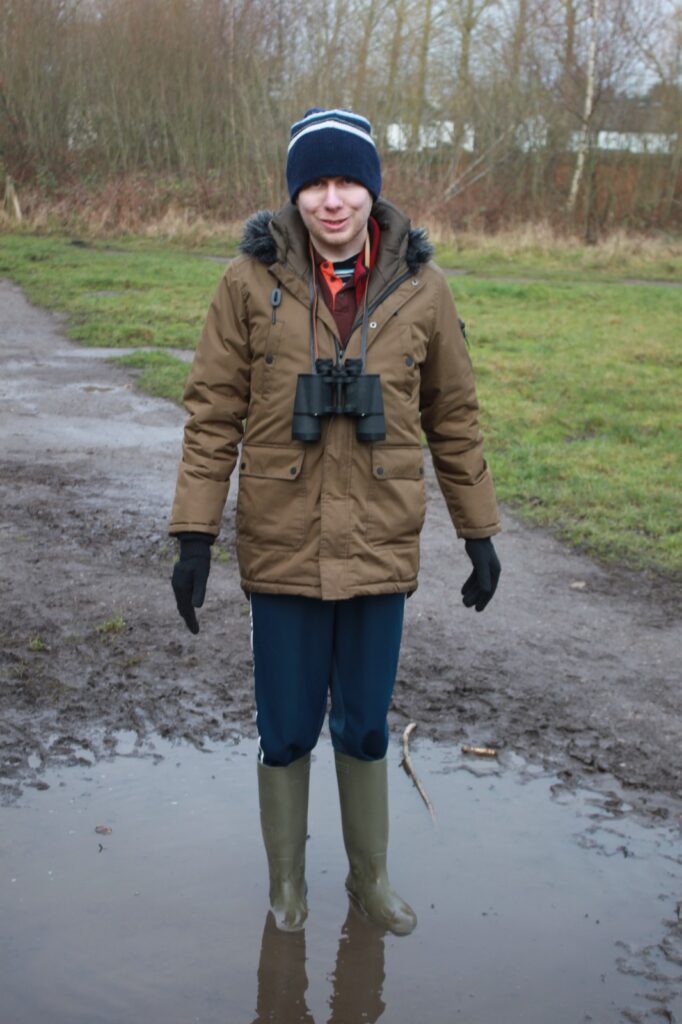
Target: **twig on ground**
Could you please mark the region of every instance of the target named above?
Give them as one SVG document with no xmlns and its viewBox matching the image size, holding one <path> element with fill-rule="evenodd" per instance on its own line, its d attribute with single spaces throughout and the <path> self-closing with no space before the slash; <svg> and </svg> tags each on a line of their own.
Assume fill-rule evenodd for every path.
<svg viewBox="0 0 682 1024">
<path fill-rule="evenodd" d="M 417 727 L 416 723 L 412 722 L 407 725 L 403 733 L 402 740 L 403 757 L 401 765 L 406 773 L 411 779 L 430 813 L 433 823 L 436 824 L 436 816 L 434 808 L 423 786 L 417 776 L 413 767 L 409 750 L 409 739 L 412 733 Z"/>
<path fill-rule="evenodd" d="M 469 754 L 484 757 L 494 758 L 497 757 L 497 749 L 489 747 L 473 746 L 464 745 L 461 749 L 464 754 Z"/>
</svg>

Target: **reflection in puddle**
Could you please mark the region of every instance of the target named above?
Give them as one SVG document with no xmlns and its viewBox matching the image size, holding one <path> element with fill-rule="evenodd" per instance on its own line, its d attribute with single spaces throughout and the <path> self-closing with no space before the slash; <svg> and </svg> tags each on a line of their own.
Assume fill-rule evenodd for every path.
<svg viewBox="0 0 682 1024">
<path fill-rule="evenodd" d="M 504 767 L 467 760 L 454 748 L 419 742 L 412 749 L 415 766 L 437 810 L 438 829 L 399 767 L 398 748 L 390 749 L 392 819 L 391 875 L 418 912 L 419 928 L 405 939 L 381 933 L 348 905 L 343 885 L 346 870 L 329 739 L 320 743 L 311 778 L 310 836 L 307 855 L 310 915 L 304 934 L 279 934 L 267 909 L 267 871 L 258 822 L 254 743 L 202 752 L 156 739 L 142 744 L 121 733 L 118 759 L 46 774 L 49 790 L 26 793 L 18 805 L 0 808 L 0 1018 L 3 1024 L 117 1024 L 143 1020 L 148 1024 L 409 1024 L 562 1023 L 682 1020 L 682 869 L 678 823 L 647 827 L 630 818 L 623 793 L 571 792 L 557 780 L 510 758 Z"/>
<path fill-rule="evenodd" d="M 353 906 L 349 906 L 347 916 L 341 931 L 334 970 L 331 975 L 328 1024 L 375 1024 L 383 1015 L 386 1006 L 382 998 L 384 981 L 384 932 L 369 923 Z M 272 913 L 268 912 L 263 933 L 258 971 L 258 989 L 256 1011 L 252 1024 L 316 1024 L 307 1004 L 306 993 L 309 985 L 306 967 L 306 932 L 284 933 L 276 928 Z"/>
<path fill-rule="evenodd" d="M 332 995 L 330 1001 L 331 1013 L 328 1024 L 343 1024 L 350 1021 L 367 1022 L 371 1024 L 379 1020 L 386 1008 L 382 998 L 385 975 L 384 944 L 384 935 L 361 916 L 351 905 L 339 941 L 335 970 L 332 976 Z"/>
<path fill-rule="evenodd" d="M 263 933 L 258 971 L 258 985 L 256 1011 L 253 1024 L 271 1024 L 277 1020 L 290 1021 L 294 1024 L 314 1024 L 314 1020 L 307 1006 L 306 997 L 308 982 L 305 964 L 306 956 L 306 945 L 305 932 L 283 933 L 276 928 L 272 913 L 268 912 Z"/>
</svg>

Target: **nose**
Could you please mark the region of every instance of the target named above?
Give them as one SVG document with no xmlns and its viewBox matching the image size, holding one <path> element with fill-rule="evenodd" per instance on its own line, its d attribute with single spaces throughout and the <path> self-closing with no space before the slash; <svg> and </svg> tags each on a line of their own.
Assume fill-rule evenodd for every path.
<svg viewBox="0 0 682 1024">
<path fill-rule="evenodd" d="M 324 202 L 325 207 L 331 210 L 336 210 L 340 208 L 343 202 L 339 195 L 333 182 L 328 182 Z"/>
</svg>

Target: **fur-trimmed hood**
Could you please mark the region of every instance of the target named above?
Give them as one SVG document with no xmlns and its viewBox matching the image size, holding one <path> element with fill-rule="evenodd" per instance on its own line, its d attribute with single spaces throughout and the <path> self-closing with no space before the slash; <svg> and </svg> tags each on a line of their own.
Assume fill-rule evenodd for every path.
<svg viewBox="0 0 682 1024">
<path fill-rule="evenodd" d="M 273 233 L 272 227 L 282 218 L 290 222 L 297 219 L 303 225 L 295 208 L 290 205 L 278 214 L 269 210 L 258 211 L 245 222 L 243 235 L 238 247 L 241 253 L 269 266 L 285 258 L 286 245 L 282 246 L 282 239 L 287 237 L 287 233 L 280 228 Z M 410 272 L 416 274 L 420 267 L 432 259 L 434 251 L 424 228 L 412 228 L 407 219 L 391 204 L 384 200 L 378 200 L 371 211 L 382 232 L 382 239 L 385 234 L 391 236 L 392 248 L 401 248 L 406 235 L 404 259 Z"/>
</svg>

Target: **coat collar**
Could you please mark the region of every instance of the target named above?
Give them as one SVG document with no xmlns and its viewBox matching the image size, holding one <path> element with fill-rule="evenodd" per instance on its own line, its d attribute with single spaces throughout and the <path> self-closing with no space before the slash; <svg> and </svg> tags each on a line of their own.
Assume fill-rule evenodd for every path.
<svg viewBox="0 0 682 1024">
<path fill-rule="evenodd" d="M 289 202 L 277 214 L 267 210 L 260 211 L 247 220 L 239 247 L 242 253 L 270 267 L 276 264 L 289 269 L 298 277 L 307 280 L 310 272 L 307 233 L 296 207 Z M 381 229 L 381 242 L 372 284 L 376 287 L 383 287 L 398 275 L 407 271 L 416 274 L 421 266 L 432 258 L 433 248 L 427 238 L 425 230 L 412 228 L 409 219 L 396 207 L 386 200 L 378 199 L 371 210 Z"/>
</svg>

